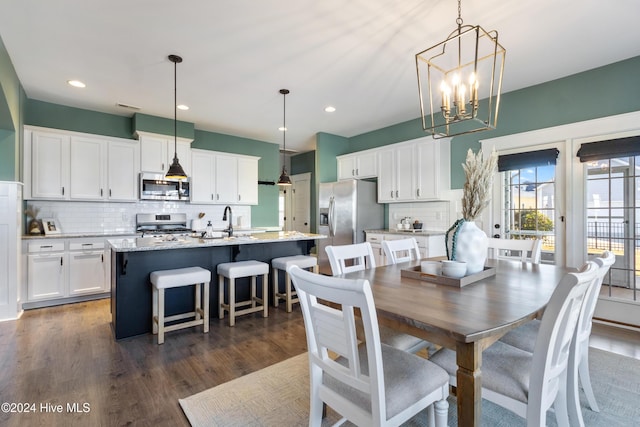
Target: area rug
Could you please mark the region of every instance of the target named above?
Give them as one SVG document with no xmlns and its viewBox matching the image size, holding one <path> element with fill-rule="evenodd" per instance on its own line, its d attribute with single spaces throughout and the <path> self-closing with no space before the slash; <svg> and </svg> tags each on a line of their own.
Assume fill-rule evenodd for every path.
<svg viewBox="0 0 640 427">
<path fill-rule="evenodd" d="M 309 394 L 308 359 L 305 353 L 180 400 L 181 407 L 193 427 L 215 426 L 234 427 L 262 426 L 267 427 L 308 426 Z M 590 359 L 592 385 L 600 408 L 599 414 L 590 410 L 581 391 L 582 413 L 587 427 L 628 427 L 640 425 L 640 360 L 630 358 L 591 348 Z M 482 405 L 482 425 L 494 427 L 513 427 L 527 425 L 523 419 L 498 406 L 483 400 Z M 457 426 L 456 402 L 454 397 L 449 397 L 449 426 Z M 421 413 L 403 425 L 409 427 L 426 426 L 426 414 Z M 328 408 L 326 417 L 322 426 L 331 426 L 341 417 Z M 557 426 L 555 418 L 550 410 L 547 419 L 547 426 Z"/>
</svg>

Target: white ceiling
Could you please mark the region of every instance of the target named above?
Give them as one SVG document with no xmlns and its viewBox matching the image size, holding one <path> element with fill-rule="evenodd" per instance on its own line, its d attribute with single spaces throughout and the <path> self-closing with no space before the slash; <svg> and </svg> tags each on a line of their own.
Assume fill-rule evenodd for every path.
<svg viewBox="0 0 640 427">
<path fill-rule="evenodd" d="M 140 107 L 141 113 L 173 119 L 173 64 L 166 59 L 169 54 L 182 55 L 184 62 L 178 65 L 178 102 L 191 106 L 189 112 L 178 111 L 178 120 L 195 123 L 196 128 L 282 144 L 282 95 L 277 91 L 287 87 L 287 149 L 310 151 L 317 131 L 349 137 L 419 117 L 419 109 L 414 54 L 443 40 L 456 27 L 457 3 L 453 0 L 51 0 L 0 0 L 0 34 L 28 98 L 131 117 L 133 111 L 115 106 L 118 102 Z M 640 55 L 640 0 L 514 0 L 464 0 L 461 7 L 464 23 L 498 31 L 501 44 L 507 49 L 503 93 Z M 65 82 L 75 78 L 87 83 L 86 89 L 74 89 Z M 336 106 L 336 113 L 323 112 L 326 105 Z"/>
</svg>

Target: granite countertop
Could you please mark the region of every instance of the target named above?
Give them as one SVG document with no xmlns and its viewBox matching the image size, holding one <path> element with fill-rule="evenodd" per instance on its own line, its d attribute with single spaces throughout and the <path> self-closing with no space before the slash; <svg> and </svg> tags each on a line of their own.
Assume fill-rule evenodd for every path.
<svg viewBox="0 0 640 427">
<path fill-rule="evenodd" d="M 420 229 L 399 230 L 397 229 L 375 229 L 371 230 L 363 230 L 367 233 L 376 234 L 384 234 L 417 235 L 429 236 L 436 235 L 444 235 L 447 231 L 443 231 Z"/>
<path fill-rule="evenodd" d="M 99 238 L 120 237 L 141 235 L 141 233 L 136 233 L 135 231 L 125 232 L 97 232 L 92 232 L 63 233 L 50 235 L 23 235 L 21 240 L 49 239 L 79 238 Z"/>
<path fill-rule="evenodd" d="M 220 238 L 206 239 L 188 236 L 173 236 L 176 240 L 166 240 L 156 237 L 109 239 L 108 242 L 112 250 L 116 252 L 131 252 L 157 250 L 177 249 L 250 244 L 302 240 L 309 240 L 326 238 L 326 236 L 308 233 L 294 232 L 263 232 L 248 236 L 237 236 Z"/>
</svg>

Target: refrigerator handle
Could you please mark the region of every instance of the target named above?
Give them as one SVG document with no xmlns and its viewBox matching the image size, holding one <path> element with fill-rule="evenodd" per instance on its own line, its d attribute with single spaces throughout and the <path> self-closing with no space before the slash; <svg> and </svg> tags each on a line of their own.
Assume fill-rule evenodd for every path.
<svg viewBox="0 0 640 427">
<path fill-rule="evenodd" d="M 331 196 L 329 202 L 328 220 L 329 232 L 329 236 L 333 237 L 334 235 L 335 237 L 335 232 L 333 227 L 334 219 L 334 200 L 333 196 Z"/>
</svg>

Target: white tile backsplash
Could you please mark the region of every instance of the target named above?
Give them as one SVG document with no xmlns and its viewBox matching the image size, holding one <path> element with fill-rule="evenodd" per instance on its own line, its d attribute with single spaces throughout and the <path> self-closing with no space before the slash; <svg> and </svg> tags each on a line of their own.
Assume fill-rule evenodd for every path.
<svg viewBox="0 0 640 427">
<path fill-rule="evenodd" d="M 201 211 L 205 213 L 203 220 L 212 222 L 214 229 L 222 229 L 227 227 L 227 221 L 222 221 L 224 205 L 200 205 L 181 202 L 141 201 L 133 203 L 91 202 L 59 201 L 43 201 L 29 200 L 26 205 L 40 208 L 38 218 L 56 218 L 63 233 L 83 233 L 87 232 L 104 233 L 123 233 L 136 232 L 136 213 L 186 213 L 189 227 L 191 219 L 196 219 Z M 234 227 L 238 227 L 238 218 L 242 216 L 242 228 L 251 228 L 251 206 L 232 205 Z"/>
<path fill-rule="evenodd" d="M 460 209 L 461 204 L 462 190 L 449 190 L 444 195 L 443 200 L 430 202 L 398 203 L 389 204 L 389 216 L 388 220 L 389 228 L 393 229 L 403 218 L 407 217 L 411 218 L 412 223 L 416 220 L 423 223 L 423 229 L 437 231 L 446 231 L 461 215 Z"/>
</svg>

